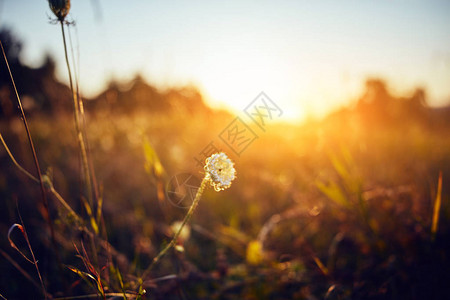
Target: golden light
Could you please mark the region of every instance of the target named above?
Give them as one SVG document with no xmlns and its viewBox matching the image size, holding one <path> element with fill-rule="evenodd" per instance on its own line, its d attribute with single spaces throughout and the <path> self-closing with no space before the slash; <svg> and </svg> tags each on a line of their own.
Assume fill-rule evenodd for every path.
<svg viewBox="0 0 450 300">
<path fill-rule="evenodd" d="M 305 118 L 304 111 L 299 96 L 292 87 L 301 91 L 303 86 L 307 81 L 307 74 L 303 74 L 290 65 L 286 59 L 253 49 L 243 49 L 239 48 L 229 52 L 216 53 L 207 57 L 194 73 L 194 77 L 198 80 L 197 84 L 205 95 L 208 102 L 211 106 L 229 109 L 237 112 L 241 111 L 263 90 L 272 100 L 278 104 L 283 111 L 282 119 L 291 121 Z"/>
</svg>

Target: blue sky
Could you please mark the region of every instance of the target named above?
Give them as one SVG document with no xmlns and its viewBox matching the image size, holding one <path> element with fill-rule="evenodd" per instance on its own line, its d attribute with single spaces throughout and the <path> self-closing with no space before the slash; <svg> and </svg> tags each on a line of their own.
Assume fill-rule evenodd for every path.
<svg viewBox="0 0 450 300">
<path fill-rule="evenodd" d="M 386 78 L 394 93 L 405 95 L 412 92 L 417 85 L 427 89 L 430 105 L 442 105 L 450 102 L 450 1 L 384 0 L 294 1 L 167 1 L 72 0 L 70 18 L 76 22 L 76 28 L 71 29 L 74 46 L 79 52 L 79 69 L 81 88 L 88 97 L 101 91 L 112 77 L 128 81 L 138 73 L 160 88 L 189 84 L 198 85 L 211 105 L 228 107 L 240 111 L 262 90 L 285 111 L 285 116 L 293 120 L 301 119 L 309 114 L 320 116 L 337 107 L 355 100 L 361 92 L 365 78 L 372 76 Z M 9 27 L 24 43 L 23 62 L 36 66 L 40 64 L 45 53 L 50 53 L 60 63 L 57 72 L 59 80 L 66 81 L 60 27 L 49 22 L 52 16 L 46 0 L 0 0 L 0 25 Z"/>
</svg>

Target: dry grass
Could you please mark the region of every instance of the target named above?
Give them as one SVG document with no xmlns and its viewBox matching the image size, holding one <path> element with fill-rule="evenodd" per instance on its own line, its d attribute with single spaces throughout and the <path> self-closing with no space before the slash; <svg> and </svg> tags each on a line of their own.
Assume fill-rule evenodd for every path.
<svg viewBox="0 0 450 300">
<path fill-rule="evenodd" d="M 63 108 L 29 110 L 29 126 L 37 151 L 36 160 L 45 171 L 42 180 L 32 175 L 34 161 L 28 150 L 27 137 L 18 116 L 2 108 L 0 162 L 0 225 L 5 239 L 0 239 L 2 280 L 0 291 L 8 299 L 37 298 L 42 294 L 61 299 L 100 298 L 196 299 L 438 299 L 449 293 L 449 225 L 450 131 L 449 116 L 422 105 L 414 106 L 415 97 L 408 100 L 390 97 L 373 103 L 362 98 L 356 107 L 335 112 L 323 120 L 299 125 L 270 123 L 264 133 L 247 120 L 260 137 L 240 155 L 233 157 L 238 176 L 230 189 L 217 193 L 207 189 L 191 221 L 189 237 L 177 241 L 155 267 L 142 276 L 174 234 L 171 224 L 184 218 L 187 210 L 172 204 L 164 190 L 173 176 L 183 172 L 203 178 L 204 172 L 194 159 L 212 140 L 222 151 L 228 148 L 217 136 L 236 117 L 226 112 L 211 110 L 203 104 L 200 94 L 191 88 L 159 92 L 139 79 L 127 89 L 112 86 L 95 100 L 87 101 L 85 138 L 89 143 L 97 177 L 95 201 L 89 201 L 85 191 L 86 158 L 81 159 L 77 140 L 80 130 L 74 130 L 70 111 Z M 27 226 L 26 241 L 8 231 L 12 224 L 21 223 L 15 202 Z M 10 247 L 7 236 L 27 258 L 32 249 L 36 257 L 30 263 Z M 50 204 L 39 202 L 39 182 L 43 183 Z M 57 247 L 52 247 L 52 235 L 46 225 L 47 215 L 54 226 L 54 240 Z M 36 271 L 37 265 L 42 275 L 45 292 L 40 291 Z M 380 88 L 379 84 L 369 81 L 368 88 Z M 53 73 L 47 79 L 57 88 Z M 61 98 L 67 100 L 72 94 L 61 92 Z M 12 100 L 2 92 L 2 103 Z"/>
</svg>

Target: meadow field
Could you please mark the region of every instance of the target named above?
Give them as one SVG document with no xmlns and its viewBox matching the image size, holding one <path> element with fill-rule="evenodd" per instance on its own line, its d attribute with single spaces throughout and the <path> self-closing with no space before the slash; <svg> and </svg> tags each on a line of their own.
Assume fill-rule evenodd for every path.
<svg viewBox="0 0 450 300">
<path fill-rule="evenodd" d="M 39 68 L 24 66 L 19 59 L 20 43 L 6 29 L 0 35 L 5 52 L 0 68 L 0 229 L 0 294 L 3 299 L 343 299 L 444 299 L 450 291 L 450 107 L 433 108 L 427 104 L 427 91 L 419 88 L 410 94 L 394 95 L 386 82 L 379 78 L 360 78 L 365 90 L 358 99 L 320 119 L 311 118 L 299 125 L 278 119 L 276 114 L 290 107 L 277 107 L 277 100 L 268 95 L 257 95 L 243 104 L 240 112 L 213 109 L 206 104 L 201 93 L 193 86 L 160 90 L 139 76 L 128 82 L 112 82 L 106 90 L 93 99 L 85 99 L 55 78 L 55 61 L 50 56 Z M 177 232 L 194 199 L 205 173 L 205 159 L 215 152 L 225 152 L 234 163 L 236 175 L 229 188 L 218 192 L 206 186 L 196 209 L 170 249 L 155 264 L 151 263 Z M 7 56 L 36 153 L 35 161 L 6 62 Z M 269 104 L 253 114 L 245 110 L 261 96 Z M 74 123 L 73 100 L 78 104 L 79 120 Z M 36 160 L 40 166 L 41 180 L 36 171 Z M 80 135 L 86 156 L 80 150 Z"/>
</svg>

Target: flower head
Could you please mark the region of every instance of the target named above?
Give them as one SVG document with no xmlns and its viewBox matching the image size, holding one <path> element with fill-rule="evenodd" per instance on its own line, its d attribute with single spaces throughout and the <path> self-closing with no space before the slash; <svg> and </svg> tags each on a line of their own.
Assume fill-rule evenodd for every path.
<svg viewBox="0 0 450 300">
<path fill-rule="evenodd" d="M 206 172 L 206 177 L 217 192 L 226 189 L 230 187 L 231 183 L 236 177 L 236 172 L 234 168 L 234 163 L 229 159 L 225 153 L 221 152 L 212 155 L 206 159 L 206 164 L 204 168 Z"/>
<path fill-rule="evenodd" d="M 69 12 L 71 4 L 70 5 L 70 0 L 48 0 L 50 8 L 55 15 L 58 19 L 58 20 L 62 22 L 65 18 Z"/>
</svg>

